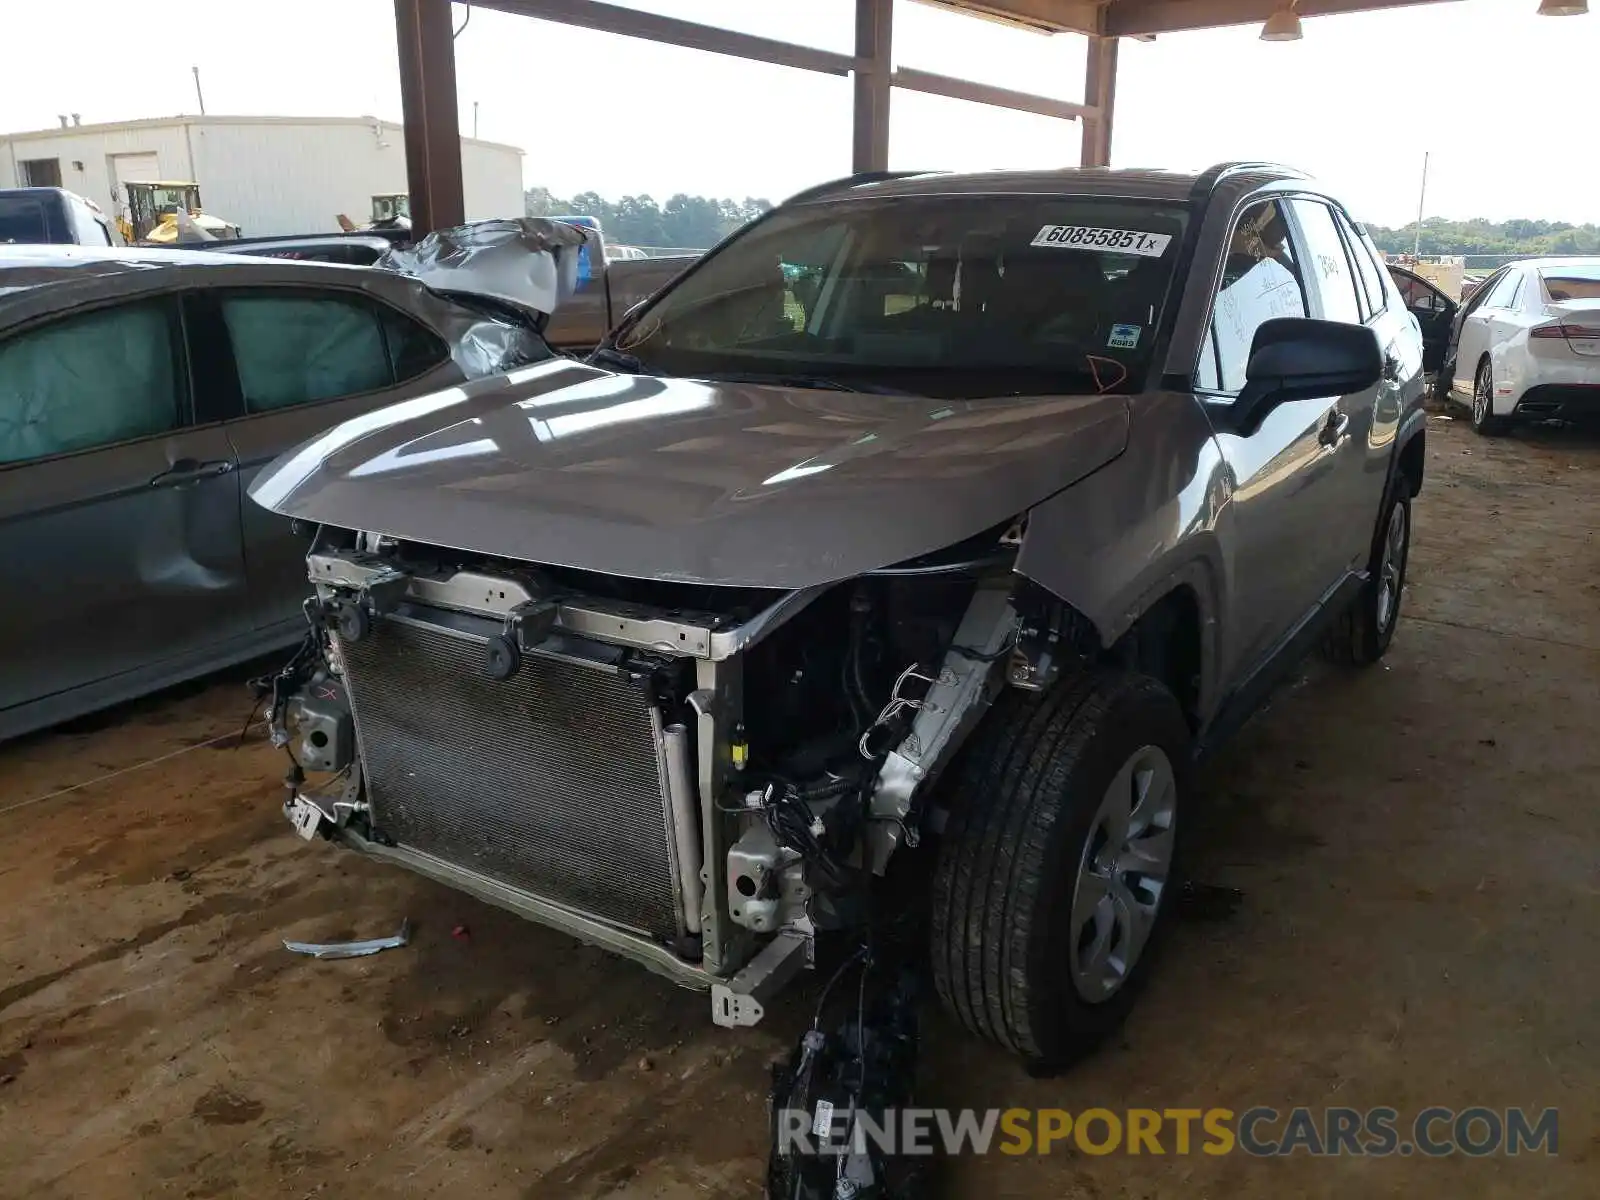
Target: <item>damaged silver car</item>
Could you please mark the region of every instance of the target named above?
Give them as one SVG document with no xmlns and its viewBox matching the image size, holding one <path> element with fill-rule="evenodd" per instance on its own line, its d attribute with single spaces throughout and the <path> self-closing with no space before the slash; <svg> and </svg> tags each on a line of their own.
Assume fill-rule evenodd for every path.
<svg viewBox="0 0 1600 1200">
<path fill-rule="evenodd" d="M 550 360 L 420 397 L 329 431 L 283 458 L 252 487 L 256 503 L 318 527 L 308 569 L 318 593 L 308 647 L 280 680 L 276 727 L 299 761 L 287 812 L 298 828 L 421 873 L 711 991 L 714 1021 L 748 1025 L 829 936 L 918 927 L 940 996 L 964 1024 L 1037 1064 L 1062 1063 L 1117 1025 L 1138 991 L 1180 877 L 1193 763 L 1261 704 L 1274 682 L 1316 643 L 1347 664 L 1376 662 L 1395 633 L 1423 461 L 1422 340 L 1360 225 L 1311 181 L 1286 168 L 1232 164 L 1195 176 L 1140 172 L 869 176 L 812 189 L 745 228 L 627 319 L 588 362 Z"/>
<path fill-rule="evenodd" d="M 10 584 L 0 596 L 0 739 L 14 737 L 297 642 L 303 629 L 306 539 L 243 497 L 261 467 L 328 425 L 553 354 L 541 336 L 540 296 L 529 289 L 523 299 L 472 294 L 473 278 L 431 271 L 428 283 L 367 269 L 158 248 L 0 246 L 0 548 Z M 580 240 L 568 228 L 528 221 L 515 238 L 522 282 L 559 284 L 554 251 Z"/>
</svg>

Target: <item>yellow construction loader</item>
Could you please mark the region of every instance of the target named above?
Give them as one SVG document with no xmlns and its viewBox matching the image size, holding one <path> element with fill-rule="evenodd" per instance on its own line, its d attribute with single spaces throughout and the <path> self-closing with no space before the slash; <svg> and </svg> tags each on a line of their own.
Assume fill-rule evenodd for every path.
<svg viewBox="0 0 1600 1200">
<path fill-rule="evenodd" d="M 203 212 L 198 183 L 184 181 L 124 182 L 126 214 L 118 217 L 117 224 L 125 241 L 130 244 L 172 244 L 182 241 L 197 241 L 239 238 L 241 227 Z M 197 229 L 209 237 L 192 235 L 185 226 Z"/>
</svg>

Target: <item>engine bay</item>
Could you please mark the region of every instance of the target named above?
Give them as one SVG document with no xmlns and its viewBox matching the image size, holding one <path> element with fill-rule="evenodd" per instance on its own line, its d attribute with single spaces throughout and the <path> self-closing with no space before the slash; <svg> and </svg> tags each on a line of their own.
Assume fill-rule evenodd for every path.
<svg viewBox="0 0 1600 1200">
<path fill-rule="evenodd" d="M 325 836 L 416 870 L 633 957 L 682 983 L 713 989 L 713 1018 L 724 1024 L 754 1024 L 768 995 L 815 957 L 818 935 L 859 932 L 872 922 L 873 896 L 897 848 L 918 845 L 931 784 L 1004 680 L 1020 638 L 1006 543 L 998 539 L 881 573 L 796 592 L 631 580 L 476 556 L 324 528 L 308 559 L 318 595 L 306 605 L 312 629 L 304 649 L 272 685 L 274 736 L 294 757 L 287 812 L 304 837 Z"/>
</svg>

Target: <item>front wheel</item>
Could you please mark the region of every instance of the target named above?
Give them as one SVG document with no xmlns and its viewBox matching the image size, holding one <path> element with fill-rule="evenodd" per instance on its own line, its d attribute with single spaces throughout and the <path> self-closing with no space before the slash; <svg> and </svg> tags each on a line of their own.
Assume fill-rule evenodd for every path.
<svg viewBox="0 0 1600 1200">
<path fill-rule="evenodd" d="M 935 871 L 930 946 L 935 985 L 946 1007 L 971 1030 L 1004 1046 L 1039 1069 L 1053 1069 L 1081 1056 L 1121 1023 L 1143 985 L 1177 880 L 1179 836 L 1192 756 L 1188 724 L 1171 692 L 1151 678 L 1118 671 L 1096 671 L 1069 678 L 1043 697 L 1010 691 L 997 702 L 962 760 Z"/>
</svg>

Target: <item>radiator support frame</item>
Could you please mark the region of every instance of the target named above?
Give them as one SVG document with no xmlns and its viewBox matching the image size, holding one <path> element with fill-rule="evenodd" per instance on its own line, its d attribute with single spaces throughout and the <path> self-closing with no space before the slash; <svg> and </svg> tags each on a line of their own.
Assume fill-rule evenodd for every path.
<svg viewBox="0 0 1600 1200">
<path fill-rule="evenodd" d="M 667 945 L 593 915 L 413 847 L 386 845 L 345 824 L 327 828 L 331 837 L 359 853 L 394 864 L 625 957 L 684 986 L 703 989 L 730 984 L 772 939 L 759 940 L 730 920 L 724 863 L 733 838 L 733 821 L 723 803 L 732 770 L 731 734 L 743 719 L 743 652 L 808 606 L 827 588 L 811 587 L 781 594 L 771 605 L 735 626 L 709 616 L 699 620 L 606 599 L 566 595 L 555 600 L 550 643 L 526 648 L 538 655 L 596 667 L 615 661 L 619 650 L 639 650 L 693 661 L 695 689 L 690 698 L 694 717 L 685 730 L 692 745 L 702 844 L 699 963 L 688 961 Z M 322 601 L 361 601 L 375 580 L 385 585 L 385 619 L 427 625 L 458 636 L 514 628 L 516 609 L 544 601 L 528 578 L 463 569 L 447 575 L 397 572 L 394 562 L 363 550 L 336 551 L 318 545 L 308 557 L 309 575 Z M 790 941 L 804 942 L 794 954 L 810 964 L 810 936 L 791 935 L 781 956 L 788 963 Z M 352 694 L 359 759 L 367 764 L 358 697 Z"/>
</svg>

